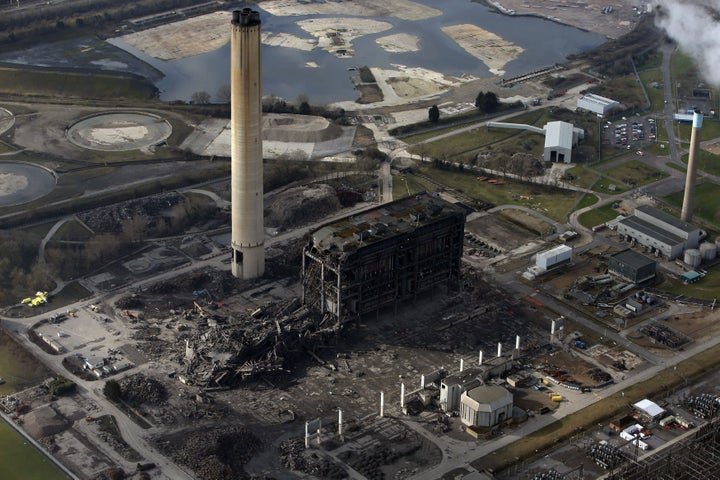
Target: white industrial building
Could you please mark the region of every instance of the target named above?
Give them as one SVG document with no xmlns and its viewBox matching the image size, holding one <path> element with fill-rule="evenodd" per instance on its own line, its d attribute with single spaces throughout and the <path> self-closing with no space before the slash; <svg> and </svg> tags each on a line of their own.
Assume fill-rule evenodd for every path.
<svg viewBox="0 0 720 480">
<path fill-rule="evenodd" d="M 462 394 L 460 408 L 460 415 L 462 423 L 469 426 L 490 427 L 499 424 L 512 417 L 513 401 L 513 396 L 508 390 L 500 386 L 494 385 L 483 385 L 474 388 Z"/>
<path fill-rule="evenodd" d="M 645 417 L 650 421 L 654 421 L 658 420 L 663 417 L 666 411 L 661 407 L 654 402 L 648 399 L 644 399 L 632 405 L 641 415 Z"/>
<path fill-rule="evenodd" d="M 572 247 L 565 245 L 559 245 L 551 249 L 540 252 L 536 255 L 536 266 L 542 268 L 546 271 L 563 264 L 568 263 L 572 260 Z"/>
<path fill-rule="evenodd" d="M 697 248 L 700 240 L 702 231 L 696 227 L 662 211 L 647 205 L 636 207 L 633 215 L 618 222 L 617 231 L 622 238 L 648 248 L 652 252 L 672 260 L 681 256 L 684 250 Z"/>
<path fill-rule="evenodd" d="M 572 159 L 572 148 L 577 145 L 579 140 L 584 138 L 584 130 L 574 127 L 571 123 L 559 121 L 547 123 L 544 128 L 545 134 L 545 141 L 543 159 L 548 162 L 571 163 Z"/>
<path fill-rule="evenodd" d="M 611 110 L 619 107 L 619 102 L 608 98 L 593 94 L 587 94 L 577 99 L 577 108 L 595 113 L 600 115 L 604 115 Z"/>
<path fill-rule="evenodd" d="M 551 249 L 537 253 L 535 257 L 535 265 L 531 266 L 522 274 L 525 279 L 532 280 L 552 269 L 563 265 L 572 261 L 572 256 L 573 248 L 567 245 L 560 245 Z"/>
</svg>

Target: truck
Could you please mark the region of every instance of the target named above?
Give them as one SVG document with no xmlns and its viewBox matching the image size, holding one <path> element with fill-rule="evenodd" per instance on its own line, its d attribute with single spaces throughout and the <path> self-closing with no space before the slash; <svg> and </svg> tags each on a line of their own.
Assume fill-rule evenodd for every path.
<svg viewBox="0 0 720 480">
<path fill-rule="evenodd" d="M 659 425 L 664 428 L 669 429 L 675 421 L 675 416 L 671 415 L 669 416 L 664 418 L 659 421 Z"/>
<path fill-rule="evenodd" d="M 687 430 L 695 427 L 694 423 L 689 421 L 686 419 L 676 414 L 675 419 L 675 423 L 677 423 L 682 430 Z"/>
<path fill-rule="evenodd" d="M 587 343 L 581 340 L 576 340 L 575 343 L 575 347 L 576 347 L 583 350 L 587 349 Z"/>
</svg>

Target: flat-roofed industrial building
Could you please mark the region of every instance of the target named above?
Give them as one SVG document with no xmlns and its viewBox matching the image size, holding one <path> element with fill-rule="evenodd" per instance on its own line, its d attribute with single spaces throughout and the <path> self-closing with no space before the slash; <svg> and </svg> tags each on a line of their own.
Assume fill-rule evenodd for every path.
<svg viewBox="0 0 720 480">
<path fill-rule="evenodd" d="M 423 192 L 325 225 L 311 232 L 309 241 L 303 252 L 302 272 L 303 282 L 303 303 L 333 316 L 341 322 L 373 312 L 390 305 L 398 306 L 401 301 L 416 300 L 421 294 L 430 293 L 441 285 L 456 288 L 460 279 L 460 265 L 463 249 L 465 210 L 461 207 Z"/>
<path fill-rule="evenodd" d="M 618 234 L 624 238 L 646 247 L 653 253 L 657 252 L 665 258 L 674 259 L 682 255 L 684 250 L 697 248 L 700 240 L 701 230 L 694 226 L 662 211 L 648 205 L 636 207 L 634 215 L 619 221 L 617 227 Z"/>
<path fill-rule="evenodd" d="M 577 99 L 577 108 L 595 113 L 601 115 L 605 115 L 611 110 L 619 107 L 620 106 L 619 102 L 596 94 L 586 94 Z"/>
<path fill-rule="evenodd" d="M 627 249 L 614 254 L 609 257 L 608 270 L 609 272 L 618 276 L 625 280 L 635 283 L 640 283 L 654 278 L 656 274 L 657 262 L 645 256 L 630 249 Z"/>
</svg>

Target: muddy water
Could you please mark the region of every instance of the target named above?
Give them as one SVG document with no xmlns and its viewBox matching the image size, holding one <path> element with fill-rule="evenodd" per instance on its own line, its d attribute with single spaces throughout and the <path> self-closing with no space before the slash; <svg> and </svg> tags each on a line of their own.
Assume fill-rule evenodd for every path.
<svg viewBox="0 0 720 480">
<path fill-rule="evenodd" d="M 366 65 L 372 67 L 391 68 L 392 64 L 421 67 L 455 76 L 467 74 L 479 77 L 491 76 L 489 70 L 482 62 L 471 56 L 440 30 L 441 26 L 465 23 L 473 23 L 525 49 L 518 59 L 505 66 L 507 77 L 565 61 L 567 55 L 589 49 L 604 42 L 603 36 L 535 17 L 511 16 L 501 15 L 481 4 L 464 0 L 446 0 L 440 4 L 430 0 L 419 1 L 444 11 L 442 15 L 422 21 L 406 21 L 393 18 L 373 18 L 394 24 L 393 30 L 365 36 L 352 41 L 356 56 L 349 58 L 338 58 L 318 49 L 309 52 L 283 47 L 263 46 L 263 92 L 294 100 L 304 93 L 313 104 L 357 99 L 357 94 L 350 80 L 349 68 Z M 126 50 L 164 73 L 166 78 L 157 83 L 163 100 L 189 100 L 193 92 L 204 90 L 212 95 L 229 82 L 229 44 L 212 52 L 183 59 L 168 61 L 160 61 L 149 57 L 118 40 L 112 40 L 113 44 Z M 390 33 L 407 33 L 419 36 L 421 49 L 417 52 L 403 53 L 388 53 L 375 44 L 375 39 Z M 294 23 L 311 17 L 274 17 L 260 8 L 263 30 L 288 33 L 304 38 L 309 36 Z M 315 62 L 319 68 L 306 68 L 308 62 Z"/>
</svg>

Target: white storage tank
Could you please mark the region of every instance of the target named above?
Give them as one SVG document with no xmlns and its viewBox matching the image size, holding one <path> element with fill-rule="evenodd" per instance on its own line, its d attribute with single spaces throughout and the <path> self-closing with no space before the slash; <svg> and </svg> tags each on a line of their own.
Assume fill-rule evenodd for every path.
<svg viewBox="0 0 720 480">
<path fill-rule="evenodd" d="M 702 258 L 700 251 L 697 249 L 687 249 L 684 254 L 684 262 L 691 267 L 696 267 L 700 265 Z"/>
<path fill-rule="evenodd" d="M 701 256 L 704 261 L 709 260 L 713 260 L 717 255 L 717 247 L 715 243 L 706 242 L 701 243 L 699 248 Z"/>
<path fill-rule="evenodd" d="M 559 264 L 569 262 L 572 257 L 572 248 L 566 245 L 561 245 L 546 251 L 540 252 L 536 255 L 536 266 L 547 270 Z"/>
<path fill-rule="evenodd" d="M 716 246 L 719 250 L 720 248 L 720 236 L 716 238 L 715 243 Z"/>
</svg>

